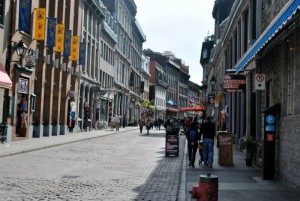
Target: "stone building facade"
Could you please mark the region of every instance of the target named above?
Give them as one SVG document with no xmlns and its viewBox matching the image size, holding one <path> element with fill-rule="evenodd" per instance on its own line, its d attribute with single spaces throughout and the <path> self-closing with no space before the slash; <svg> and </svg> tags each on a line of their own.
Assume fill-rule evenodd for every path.
<svg viewBox="0 0 300 201">
<path fill-rule="evenodd" d="M 8 73 L 10 68 L 10 63 L 9 56 L 11 53 L 11 45 L 9 42 L 10 22 L 11 9 L 11 5 L 8 0 L 2 0 L 0 6 L 1 4 L 0 11 L 0 44 L 4 44 L 0 47 L 0 53 L 1 51 L 0 58 L 0 124 L 1 130 L 4 130 L 6 127 L 6 124 L 9 112 L 10 101 L 9 92 L 12 87 L 12 83 L 11 78 L 10 78 Z M 0 140 L 3 141 L 7 140 L 5 136 L 0 136 Z M 5 135 L 5 131 L 1 134 Z M 4 47 L 9 47 L 10 48 L 6 48 Z M 7 129 L 6 128 L 6 133 L 7 133 Z"/>
<path fill-rule="evenodd" d="M 136 8 L 134 1 L 127 0 L 105 1 L 78 0 L 74 1 L 65 0 L 45 1 L 35 1 L 24 0 L 20 1 L 6 1 L 3 10 L 7 14 L 4 20 L 13 24 L 5 24 L 6 30 L 2 32 L 8 40 L 16 43 L 12 44 L 5 44 L 2 56 L 7 53 L 8 57 L 6 64 L 7 75 L 12 79 L 12 85 L 10 90 L 4 90 L 6 98 L 1 104 L 3 108 L 12 108 L 11 111 L 5 110 L 2 116 L 8 124 L 8 139 L 13 140 L 49 136 L 63 135 L 72 132 L 78 132 L 91 129 L 97 120 L 108 121 L 110 116 L 115 113 L 125 115 L 132 112 L 132 117 L 137 118 L 138 112 L 136 104 L 139 100 L 141 79 L 140 72 L 142 52 L 142 44 L 145 40 L 145 36 L 135 18 Z M 41 13 L 45 18 L 43 22 L 45 38 L 36 39 L 36 25 Z M 22 44 L 26 48 L 26 55 L 20 60 L 16 53 L 15 44 Z M 66 50 L 78 44 L 77 55 L 73 58 L 72 52 L 67 55 Z M 50 37 L 59 33 L 55 39 L 66 42 L 62 46 Z M 25 6 L 25 15 L 19 15 L 20 8 Z M 21 112 L 22 100 L 26 101 L 26 106 Z M 133 73 L 133 82 L 131 87 L 129 77 Z M 26 30 L 22 30 L 19 26 L 25 26 Z M 65 41 L 66 37 L 70 40 L 70 44 Z M 133 109 L 128 107 L 129 103 L 133 105 Z"/>
<path fill-rule="evenodd" d="M 46 24 L 46 17 L 54 17 L 57 24 L 64 24 L 66 29 L 71 29 L 74 35 L 78 35 L 78 20 L 80 16 L 79 5 L 79 1 L 74 2 L 66 1 L 34 1 L 7 1 L 5 5 L 10 7 L 7 17 L 11 22 L 7 41 L 12 41 L 14 44 L 7 44 L 8 58 L 8 70 L 13 82 L 13 86 L 8 95 L 11 97 L 9 104 L 10 112 L 9 110 L 7 119 L 8 127 L 7 137 L 15 140 L 63 134 L 68 133 L 68 107 L 72 98 L 68 96 L 68 92 L 72 91 L 74 95 L 78 92 L 75 72 L 78 64 L 63 56 L 63 52 L 57 47 L 56 49 L 47 45 L 47 32 L 40 31 L 38 24 L 47 29 Z M 16 44 L 23 46 L 26 51 L 24 57 L 18 57 L 16 51 L 17 47 Z M 45 19 L 42 23 L 36 21 L 39 19 Z M 75 16 L 69 13 L 78 13 Z M 39 11 L 37 8 L 43 8 Z"/>
<path fill-rule="evenodd" d="M 243 1 L 235 1 L 232 8 L 220 39 L 216 44 L 210 65 L 214 67 L 214 74 L 219 84 L 224 83 L 225 77 L 244 76 L 246 88 L 243 92 L 231 93 L 225 93 L 225 103 L 228 107 L 228 118 L 227 127 L 235 138 L 235 144 L 239 145 L 239 139 L 245 136 L 251 136 L 258 142 L 254 161 L 261 169 L 263 179 L 279 179 L 294 186 L 300 186 L 299 171 L 299 159 L 296 148 L 300 144 L 297 119 L 299 119 L 297 77 L 299 69 L 299 53 L 296 48 L 300 45 L 298 37 L 300 29 L 299 23 L 299 9 L 300 1 L 296 0 L 263 1 L 255 0 L 245 0 Z"/>
<path fill-rule="evenodd" d="M 141 99 L 144 100 L 149 100 L 149 88 L 150 84 L 149 80 L 150 76 L 150 58 L 146 56 L 143 53 L 142 58 L 142 63 L 140 72 L 141 74 L 141 82 L 143 82 L 140 87 L 141 95 Z"/>
<path fill-rule="evenodd" d="M 154 60 L 150 61 L 150 80 L 149 78 L 150 86 L 150 96 L 149 98 L 152 102 L 156 109 L 155 110 L 153 117 L 155 119 L 165 119 L 166 117 L 166 95 L 168 87 L 167 80 L 167 76 L 165 70 L 165 68 L 159 64 Z"/>
<path fill-rule="evenodd" d="M 98 120 L 102 110 L 102 116 L 101 120 L 108 121 L 108 113 L 103 111 L 108 111 L 108 104 L 104 104 L 106 100 L 101 101 L 102 98 L 99 93 L 103 89 L 100 87 L 108 87 L 112 85 L 114 73 L 113 63 L 114 59 L 113 54 L 115 43 L 110 37 L 110 35 L 105 31 L 114 25 L 108 24 L 108 19 L 111 19 L 111 15 L 100 1 L 96 2 L 82 1 L 81 8 L 82 8 L 81 12 L 82 14 L 80 19 L 81 25 L 79 32 L 81 37 L 80 41 L 84 42 L 86 46 L 86 62 L 80 65 L 80 68 L 78 72 L 79 92 L 76 100 L 78 109 L 78 128 L 81 130 L 89 130 L 94 127 L 96 120 Z M 113 29 L 110 30 L 113 36 Z M 107 21 L 103 20 L 107 18 Z"/>
<path fill-rule="evenodd" d="M 146 38 L 135 17 L 137 10 L 136 6 L 133 0 L 104 0 L 102 1 L 115 18 L 116 23 L 117 37 L 118 41 L 115 52 L 115 67 L 114 86 L 116 90 L 114 98 L 114 113 L 122 115 L 127 115 L 129 123 L 137 121 L 139 114 L 139 110 L 138 103 L 140 99 L 140 89 L 141 79 L 140 70 L 142 62 L 142 45 Z"/>
<path fill-rule="evenodd" d="M 181 59 L 177 59 L 177 61 L 180 65 L 180 72 L 178 86 L 178 106 L 179 108 L 186 107 L 188 106 L 191 99 L 192 99 L 196 96 L 190 96 L 189 91 L 189 81 L 190 77 L 189 72 L 189 66 L 185 65 L 183 61 Z M 182 113 L 180 114 L 179 112 L 179 118 L 181 118 L 183 117 Z"/>
<path fill-rule="evenodd" d="M 161 66 L 162 66 L 166 75 L 166 82 L 168 86 L 168 90 L 166 92 L 166 118 L 178 118 L 178 113 L 181 108 L 179 104 L 179 82 L 182 88 L 181 88 L 184 99 L 186 103 L 182 102 L 181 105 L 187 105 L 187 99 L 188 93 L 186 93 L 188 89 L 188 82 L 189 76 L 187 72 L 188 67 L 182 64 L 181 60 L 175 57 L 174 53 L 168 51 L 162 52 L 164 53 L 155 52 L 149 49 L 143 51 L 145 55 L 150 57 L 150 60 L 157 62 Z M 182 69 L 183 68 L 186 70 L 182 71 Z"/>
</svg>

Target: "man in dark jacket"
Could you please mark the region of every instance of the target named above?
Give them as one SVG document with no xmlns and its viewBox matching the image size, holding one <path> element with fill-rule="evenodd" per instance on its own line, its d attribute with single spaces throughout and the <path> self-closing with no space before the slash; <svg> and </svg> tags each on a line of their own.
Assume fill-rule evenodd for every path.
<svg viewBox="0 0 300 201">
<path fill-rule="evenodd" d="M 204 122 L 201 126 L 200 130 L 200 134 L 203 135 L 203 148 L 202 152 L 203 156 L 204 165 L 209 167 L 212 168 L 213 161 L 213 157 L 214 151 L 213 153 L 214 147 L 214 139 L 216 130 L 215 128 L 215 124 L 211 122 L 211 120 L 210 116 L 207 116 L 204 121 Z"/>
<path fill-rule="evenodd" d="M 200 135 L 197 129 L 196 123 L 194 122 L 192 122 L 190 128 L 187 132 L 186 136 L 188 143 L 188 152 L 189 162 L 189 166 L 195 167 L 194 162 L 195 164 L 195 159 L 198 146 L 198 140 L 200 140 Z"/>
</svg>

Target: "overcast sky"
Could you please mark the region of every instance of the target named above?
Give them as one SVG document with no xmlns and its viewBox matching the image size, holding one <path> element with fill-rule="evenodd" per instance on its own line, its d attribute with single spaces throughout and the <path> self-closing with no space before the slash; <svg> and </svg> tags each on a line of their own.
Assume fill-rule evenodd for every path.
<svg viewBox="0 0 300 201">
<path fill-rule="evenodd" d="M 190 71 L 189 73 L 191 77 L 190 80 L 200 85 L 202 80 L 202 67 L 199 63 L 202 43 L 206 36 L 213 34 L 214 24 L 214 20 L 212 16 L 212 11 L 214 3 L 214 0 L 134 0 L 137 7 L 137 15 L 136 17 L 146 37 L 146 41 L 143 45 L 143 49 L 149 48 L 152 50 L 157 52 L 172 51 L 176 57 L 185 61 L 185 65 L 189 66 Z"/>
</svg>

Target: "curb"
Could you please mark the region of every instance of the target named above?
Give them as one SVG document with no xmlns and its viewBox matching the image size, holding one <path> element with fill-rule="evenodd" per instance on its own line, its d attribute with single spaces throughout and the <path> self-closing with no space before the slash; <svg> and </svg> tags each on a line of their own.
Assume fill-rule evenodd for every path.
<svg viewBox="0 0 300 201">
<path fill-rule="evenodd" d="M 186 142 L 186 138 L 184 138 L 184 151 L 182 152 L 183 154 L 183 158 L 181 167 L 181 171 L 180 182 L 179 192 L 177 200 L 180 201 L 186 201 L 186 157 L 187 149 Z"/>
</svg>

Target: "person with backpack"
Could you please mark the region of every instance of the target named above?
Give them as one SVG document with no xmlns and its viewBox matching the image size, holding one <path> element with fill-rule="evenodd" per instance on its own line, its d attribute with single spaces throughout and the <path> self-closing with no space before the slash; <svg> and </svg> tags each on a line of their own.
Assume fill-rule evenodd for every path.
<svg viewBox="0 0 300 201">
<path fill-rule="evenodd" d="M 190 129 L 188 130 L 186 135 L 188 143 L 188 150 L 189 166 L 195 167 L 195 162 L 196 154 L 198 146 L 198 140 L 200 140 L 200 135 L 198 131 L 197 126 L 195 122 L 192 122 L 190 126 Z"/>
<path fill-rule="evenodd" d="M 213 153 L 214 147 L 214 139 L 216 130 L 215 125 L 211 120 L 210 116 L 206 116 L 206 117 L 203 124 L 201 126 L 200 131 L 200 135 L 203 135 L 203 152 L 202 150 L 204 165 L 209 167 L 212 168 L 214 151 Z"/>
</svg>

